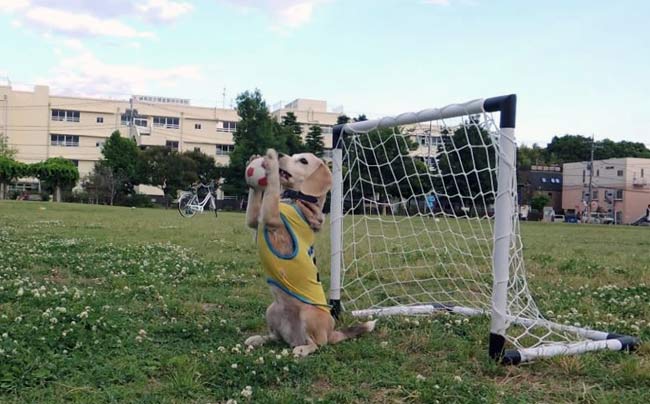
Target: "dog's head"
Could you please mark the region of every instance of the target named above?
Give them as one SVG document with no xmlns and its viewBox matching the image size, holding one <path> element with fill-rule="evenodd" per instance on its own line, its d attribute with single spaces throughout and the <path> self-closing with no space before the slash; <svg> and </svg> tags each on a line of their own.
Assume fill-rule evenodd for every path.
<svg viewBox="0 0 650 404">
<path fill-rule="evenodd" d="M 299 153 L 291 156 L 285 155 L 281 155 L 279 159 L 280 181 L 283 188 L 301 192 L 306 195 L 315 196 L 318 200 L 317 205 L 322 210 L 326 198 L 327 192 L 331 189 L 332 183 L 332 174 L 325 162 L 313 154 L 309 153 Z"/>
</svg>

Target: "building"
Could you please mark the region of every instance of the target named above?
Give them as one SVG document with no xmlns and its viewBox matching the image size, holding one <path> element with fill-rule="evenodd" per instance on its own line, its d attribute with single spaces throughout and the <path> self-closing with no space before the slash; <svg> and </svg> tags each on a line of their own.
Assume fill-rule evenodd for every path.
<svg viewBox="0 0 650 404">
<path fill-rule="evenodd" d="M 558 166 L 547 166 L 533 165 L 527 170 L 518 170 L 517 175 L 517 185 L 519 205 L 530 205 L 533 197 L 540 194 L 548 196 L 550 200 L 548 206 L 552 206 L 555 212 L 559 212 L 562 208 L 562 168 Z"/>
<path fill-rule="evenodd" d="M 82 177 L 92 171 L 95 163 L 101 158 L 101 146 L 116 129 L 123 135 L 133 137 L 139 146 L 165 146 L 180 151 L 198 150 L 213 157 L 218 164 L 227 165 L 234 146 L 232 134 L 236 129 L 239 118 L 235 109 L 194 106 L 187 99 L 153 96 L 135 95 L 125 100 L 59 96 L 51 94 L 48 86 L 35 86 L 33 91 L 19 91 L 7 86 L 0 86 L 0 132 L 6 134 L 10 145 L 17 150 L 17 159 L 24 162 L 33 163 L 52 157 L 63 157 L 74 162 Z M 326 148 L 331 148 L 332 127 L 337 121 L 339 113 L 327 112 L 326 101 L 298 99 L 271 113 L 278 120 L 288 112 L 293 112 L 303 126 L 305 135 L 311 125 L 322 126 Z"/>
<path fill-rule="evenodd" d="M 594 161 L 593 166 L 591 205 L 591 211 L 606 214 L 614 218 L 616 223 L 627 224 L 633 223 L 643 216 L 647 207 L 650 203 L 650 159 L 634 158 L 618 158 Z M 590 171 L 588 161 L 563 164 L 563 175 L 562 206 L 566 213 L 575 213 L 580 215 L 588 211 Z"/>
</svg>

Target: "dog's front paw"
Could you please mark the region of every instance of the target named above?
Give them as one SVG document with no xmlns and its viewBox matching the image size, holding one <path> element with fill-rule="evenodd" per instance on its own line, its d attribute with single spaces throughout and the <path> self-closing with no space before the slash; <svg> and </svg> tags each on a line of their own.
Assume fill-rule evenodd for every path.
<svg viewBox="0 0 650 404">
<path fill-rule="evenodd" d="M 264 169 L 265 167 L 267 177 L 279 176 L 278 153 L 273 149 L 268 149 L 266 154 L 264 158 Z"/>
</svg>

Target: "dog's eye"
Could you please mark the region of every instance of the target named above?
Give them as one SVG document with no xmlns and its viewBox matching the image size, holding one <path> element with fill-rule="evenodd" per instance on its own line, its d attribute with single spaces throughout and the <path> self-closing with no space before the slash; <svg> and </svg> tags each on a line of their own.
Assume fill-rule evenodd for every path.
<svg viewBox="0 0 650 404">
<path fill-rule="evenodd" d="M 298 161 L 301 163 L 307 165 L 308 163 L 307 159 L 306 158 L 302 158 Z"/>
</svg>

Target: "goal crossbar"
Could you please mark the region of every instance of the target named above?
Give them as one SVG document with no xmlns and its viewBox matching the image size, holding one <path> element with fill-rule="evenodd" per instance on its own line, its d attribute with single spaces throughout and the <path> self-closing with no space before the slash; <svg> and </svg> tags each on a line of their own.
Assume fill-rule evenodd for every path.
<svg viewBox="0 0 650 404">
<path fill-rule="evenodd" d="M 384 155 L 385 161 L 378 154 L 387 152 L 386 142 L 374 144 L 358 140 L 370 133 L 429 122 L 460 118 L 460 128 L 467 124 L 479 126 L 471 117 L 493 113 L 499 117 L 499 125 L 494 124 L 493 147 L 495 151 L 495 165 L 487 168 L 496 183 L 496 188 L 491 191 L 494 202 L 494 216 L 481 217 L 487 221 L 491 238 L 490 264 L 491 278 L 489 302 L 483 302 L 474 307 L 442 302 L 388 306 L 373 304 L 367 308 L 352 310 L 353 316 L 424 315 L 444 311 L 468 316 L 485 315 L 490 316 L 489 356 L 505 364 L 515 364 L 549 356 L 575 354 L 596 350 L 633 350 L 639 343 L 637 338 L 555 323 L 542 318 L 529 292 L 525 277 L 518 225 L 516 194 L 516 144 L 514 135 L 516 116 L 516 94 L 503 96 L 481 99 L 377 119 L 338 125 L 333 128 L 332 167 L 333 181 L 330 211 L 331 235 L 331 269 L 329 297 L 333 316 L 338 317 L 345 303 L 341 302 L 346 266 L 346 248 L 350 248 L 344 239 L 346 214 L 343 205 L 349 191 L 344 188 L 344 182 L 350 187 L 370 187 L 375 194 L 375 188 L 384 189 L 400 181 L 396 178 L 384 178 L 383 172 L 361 173 L 354 181 L 349 175 L 357 161 L 349 161 L 351 155 L 356 158 L 372 157 L 372 161 L 358 163 L 369 172 L 388 165 L 394 176 L 393 166 L 404 163 L 399 157 Z M 364 214 L 347 220 L 367 221 L 366 204 L 372 204 L 381 223 L 380 206 L 393 208 L 387 201 L 367 199 L 361 190 L 361 201 L 347 210 L 363 209 Z M 547 333 L 527 347 L 524 342 L 532 329 L 542 327 Z M 355 243 L 351 253 L 357 261 L 373 261 L 372 251 L 360 257 L 356 257 L 357 252 Z M 353 228 L 352 236 L 370 244 L 371 236 Z M 510 337 L 507 332 L 512 325 L 523 329 L 521 336 Z M 381 284 L 375 288 L 385 294 L 394 283 L 386 285 Z M 555 337 L 561 334 L 559 341 L 545 341 L 551 334 Z M 484 237 L 482 227 L 477 235 L 470 235 L 474 239 Z M 393 274 L 400 269 L 389 265 L 387 270 Z M 506 349 L 506 342 L 514 343 L 516 349 Z M 477 145 L 470 144 L 461 148 L 478 149 Z M 474 174 L 484 172 L 473 164 Z M 468 175 L 464 172 L 450 176 L 455 182 L 458 175 Z M 521 312 L 512 313 L 513 308 L 520 308 Z M 512 266 L 517 266 L 516 273 L 511 273 Z M 508 289 L 517 287 L 516 294 Z M 423 216 L 418 207 L 417 217 Z M 394 219 L 390 225 L 394 225 L 399 221 Z M 400 300 L 388 296 L 390 301 Z M 417 297 L 408 296 L 416 301 Z"/>
</svg>

